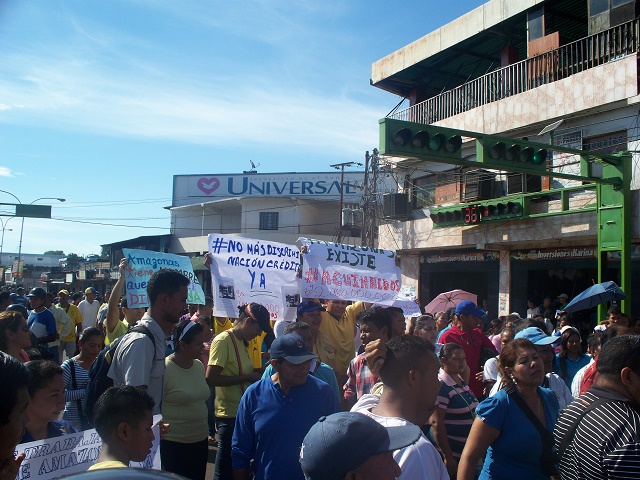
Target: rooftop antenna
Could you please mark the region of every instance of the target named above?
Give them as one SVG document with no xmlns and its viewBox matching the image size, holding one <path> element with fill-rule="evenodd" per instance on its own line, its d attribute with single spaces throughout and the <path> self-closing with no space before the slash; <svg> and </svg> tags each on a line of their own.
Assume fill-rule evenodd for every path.
<svg viewBox="0 0 640 480">
<path fill-rule="evenodd" d="M 251 160 L 250 159 L 251 168 L 252 166 L 251 170 L 247 171 L 243 171 L 244 174 L 253 173 L 257 173 L 257 167 L 261 166 L 260 165 L 259 163 L 256 167 L 256 164 Z"/>
</svg>

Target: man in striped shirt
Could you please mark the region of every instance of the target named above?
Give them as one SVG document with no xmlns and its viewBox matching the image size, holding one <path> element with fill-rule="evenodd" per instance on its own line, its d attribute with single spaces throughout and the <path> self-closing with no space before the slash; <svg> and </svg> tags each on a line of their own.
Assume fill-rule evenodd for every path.
<svg viewBox="0 0 640 480">
<path fill-rule="evenodd" d="M 559 418 L 554 432 L 555 444 L 560 460 L 560 472 L 563 480 L 635 479 L 640 477 L 640 335 L 621 335 L 610 340 L 602 347 L 597 366 L 598 376 L 593 387 L 567 407 Z"/>
</svg>

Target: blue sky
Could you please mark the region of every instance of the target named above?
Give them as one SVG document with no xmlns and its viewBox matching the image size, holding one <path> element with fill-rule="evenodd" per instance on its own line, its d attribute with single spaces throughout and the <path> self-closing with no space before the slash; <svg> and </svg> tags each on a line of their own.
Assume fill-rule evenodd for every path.
<svg viewBox="0 0 640 480">
<path fill-rule="evenodd" d="M 65 198 L 67 202 L 39 201 L 53 204 L 53 220 L 25 219 L 22 251 L 30 254 L 58 249 L 83 255 L 100 252 L 100 245 L 145 235 L 169 233 L 169 212 L 163 208 L 171 203 L 172 175 L 239 173 L 250 168 L 249 159 L 260 165 L 258 172 L 329 171 L 329 164 L 348 161 L 362 161 L 365 151 L 377 146 L 377 120 L 385 116 L 401 99 L 369 85 L 372 63 L 483 3 L 478 0 L 459 0 L 437 8 L 432 1 L 335 0 L 313 1 L 109 0 L 0 0 L 0 189 L 13 193 L 25 204 L 41 197 Z M 4 252 L 18 251 L 20 219 L 3 218 L 6 223 Z M 13 203 L 12 197 L 0 192 L 0 202 Z"/>
</svg>

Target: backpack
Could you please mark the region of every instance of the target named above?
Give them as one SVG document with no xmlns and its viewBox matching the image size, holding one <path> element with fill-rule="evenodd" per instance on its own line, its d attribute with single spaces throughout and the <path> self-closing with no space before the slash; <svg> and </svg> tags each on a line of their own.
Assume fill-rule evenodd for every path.
<svg viewBox="0 0 640 480">
<path fill-rule="evenodd" d="M 151 331 L 146 327 L 142 325 L 135 325 L 124 335 L 118 338 L 101 351 L 89 370 L 89 380 L 86 387 L 82 408 L 85 418 L 89 426 L 93 428 L 93 416 L 95 403 L 98 399 L 106 390 L 114 385 L 113 381 L 108 375 L 112 362 L 115 357 L 117 348 L 124 337 L 133 332 L 144 333 L 152 342 L 154 346 L 154 362 L 155 360 L 155 340 Z"/>
</svg>

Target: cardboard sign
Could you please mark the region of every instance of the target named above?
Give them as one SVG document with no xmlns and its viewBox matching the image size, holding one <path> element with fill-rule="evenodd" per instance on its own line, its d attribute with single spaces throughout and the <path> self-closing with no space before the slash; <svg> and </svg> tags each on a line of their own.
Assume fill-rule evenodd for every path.
<svg viewBox="0 0 640 480">
<path fill-rule="evenodd" d="M 300 264 L 300 254 L 297 246 L 268 241 L 245 238 L 233 235 L 209 234 L 208 239 L 209 251 L 213 259 L 211 270 L 214 299 L 213 316 L 238 318 L 238 306 L 253 302 L 261 304 L 267 308 L 272 320 L 282 320 L 293 321 L 296 316 L 296 308 L 300 301 L 300 288 L 297 274 Z"/>
<path fill-rule="evenodd" d="M 205 304 L 205 296 L 202 288 L 193 271 L 190 257 L 152 251 L 135 249 L 128 249 L 124 248 L 123 253 L 130 264 L 125 274 L 125 284 L 128 304 L 128 308 L 140 308 L 149 306 L 147 295 L 147 285 L 150 278 L 156 271 L 163 269 L 170 269 L 179 271 L 189 278 L 188 295 L 187 304 Z"/>
<path fill-rule="evenodd" d="M 25 452 L 25 458 L 20 467 L 17 480 L 23 480 L 35 478 L 39 480 L 52 480 L 67 475 L 84 472 L 95 463 L 99 456 L 102 448 L 102 440 L 94 429 L 93 429 L 49 439 L 20 444 L 16 448 L 16 455 Z M 155 438 L 150 452 L 144 462 L 131 462 L 130 467 L 161 470 L 161 464 L 159 451 L 160 439 L 160 434 L 157 422 L 161 419 L 161 415 L 155 415 L 153 431 Z"/>
<path fill-rule="evenodd" d="M 395 264 L 396 252 L 381 249 L 353 246 L 309 239 L 300 237 L 299 241 L 308 248 L 303 257 L 302 286 L 302 298 L 338 299 L 369 302 L 385 305 L 392 305 L 401 288 L 400 268 Z"/>
</svg>

